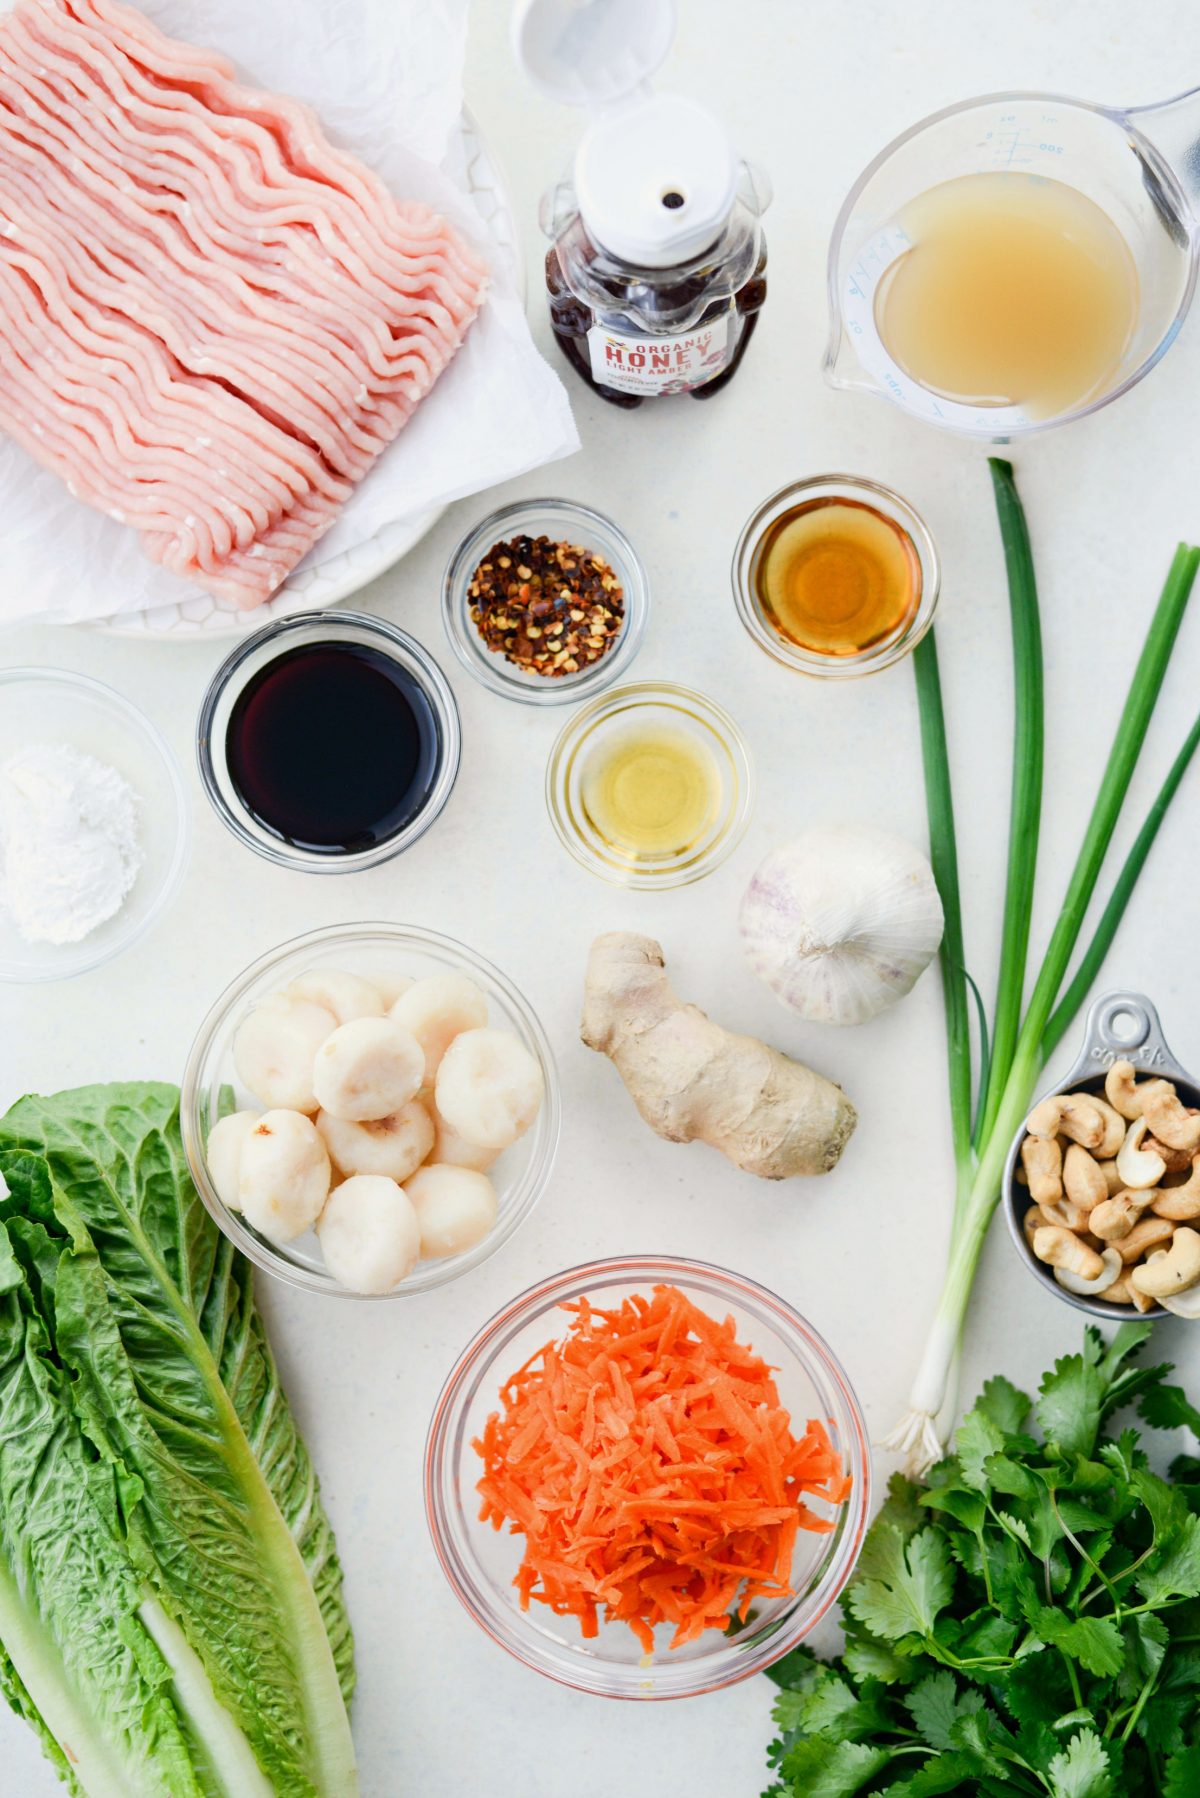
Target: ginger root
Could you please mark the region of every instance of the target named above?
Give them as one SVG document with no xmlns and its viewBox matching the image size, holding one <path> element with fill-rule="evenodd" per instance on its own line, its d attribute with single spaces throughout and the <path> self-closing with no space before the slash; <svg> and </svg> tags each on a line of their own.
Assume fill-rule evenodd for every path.
<svg viewBox="0 0 1200 1798">
<path fill-rule="evenodd" d="M 820 1174 L 833 1169 L 857 1123 L 856 1111 L 839 1087 L 756 1038 L 729 1032 L 674 994 L 667 979 L 661 945 L 649 937 L 621 930 L 599 936 L 592 946 L 587 974 L 581 1033 L 585 1045 L 610 1057 L 644 1120 L 660 1137 L 677 1142 L 704 1141 L 744 1171 L 768 1179 Z"/>
</svg>

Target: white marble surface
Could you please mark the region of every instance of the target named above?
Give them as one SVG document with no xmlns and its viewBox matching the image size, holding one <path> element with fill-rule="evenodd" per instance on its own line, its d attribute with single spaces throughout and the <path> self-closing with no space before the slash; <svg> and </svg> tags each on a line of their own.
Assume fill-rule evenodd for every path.
<svg viewBox="0 0 1200 1798">
<path fill-rule="evenodd" d="M 743 148 L 774 173 L 770 299 L 743 373 L 711 406 L 680 400 L 628 417 L 574 386 L 583 453 L 513 490 L 564 492 L 612 511 L 638 542 L 653 577 L 653 615 L 636 674 L 684 679 L 720 697 L 748 729 L 761 777 L 757 817 L 739 853 L 708 882 L 672 895 L 628 896 L 593 881 L 559 851 L 542 808 L 542 765 L 563 714 L 518 711 L 463 676 L 442 639 L 437 592 L 446 554 L 486 501 L 456 506 L 418 550 L 359 599 L 410 628 L 441 658 L 463 709 L 462 779 L 440 824 L 404 859 L 352 880 L 280 873 L 234 844 L 207 810 L 191 771 L 193 716 L 217 649 L 114 642 L 77 631 L 25 628 L 0 633 L 0 663 L 59 663 L 113 681 L 161 723 L 187 764 L 195 811 L 194 856 L 183 894 L 149 939 L 127 959 L 70 985 L 0 993 L 0 1098 L 118 1076 L 177 1077 L 195 1024 L 216 991 L 254 955 L 317 924 L 382 915 L 432 924 L 469 940 L 522 983 L 547 1023 L 561 1062 L 567 1120 L 559 1168 L 535 1218 L 489 1265 L 450 1290 L 386 1307 L 308 1300 L 267 1285 L 262 1302 L 338 1528 L 358 1642 L 360 1686 L 355 1715 L 364 1798 L 593 1798 L 633 1788 L 671 1798 L 756 1798 L 771 1697 L 765 1680 L 680 1706 L 612 1709 L 544 1682 L 502 1655 L 469 1620 L 443 1582 L 427 1541 L 418 1479 L 426 1421 L 444 1374 L 461 1345 L 501 1302 L 539 1275 L 602 1252 L 668 1248 L 726 1263 L 778 1286 L 834 1343 L 880 1435 L 901 1409 L 935 1294 L 950 1195 L 941 1008 L 934 976 L 886 1019 L 842 1034 L 793 1022 L 741 967 L 732 932 L 736 901 L 759 856 L 803 824 L 836 818 L 888 825 L 924 840 L 912 677 L 906 666 L 867 683 L 820 688 L 763 659 L 734 620 L 726 572 L 736 532 L 753 504 L 784 480 L 833 468 L 865 472 L 898 485 L 926 515 L 946 560 L 940 636 L 958 802 L 970 963 L 986 991 L 993 985 L 1007 805 L 1010 687 L 1003 574 L 982 449 L 928 433 L 872 399 L 832 394 L 820 381 L 825 241 L 845 188 L 885 140 L 927 112 L 975 92 L 1029 86 L 1134 103 L 1200 82 L 1200 29 L 1191 0 L 915 1 L 909 5 L 799 6 L 787 0 L 687 0 L 666 80 L 723 108 Z M 1160 371 L 1090 423 L 1022 446 L 1016 458 L 1042 578 L 1049 709 L 1048 780 L 1035 942 L 1044 944 L 1149 608 L 1176 539 L 1199 536 L 1200 319 L 1194 319 Z M 724 1021 L 768 1036 L 844 1083 L 863 1120 L 839 1170 L 819 1185 L 760 1187 L 706 1151 L 662 1145 L 639 1125 L 611 1069 L 578 1046 L 576 1020 L 584 953 L 595 930 L 627 924 L 662 936 L 678 986 Z M 1200 858 L 1200 769 L 1181 796 L 1110 960 L 1110 981 L 1150 991 L 1181 1059 L 1200 1068 L 1200 983 L 1195 954 Z M 536 198 L 566 161 L 578 121 L 524 90 L 507 55 L 505 0 L 475 0 L 468 96 L 511 174 L 539 306 Z M 966 1388 L 997 1366 L 1026 1382 L 1079 1339 L 1078 1316 L 1035 1288 L 999 1230 L 988 1244 L 969 1325 Z M 1133 794 L 1136 816 L 1195 712 L 1200 615 L 1188 620 Z M 39 1798 L 59 1790 L 23 1728 L 0 1717 L 4 1793 Z M 1158 1343 L 1200 1385 L 1200 1343 L 1169 1322 Z"/>
</svg>

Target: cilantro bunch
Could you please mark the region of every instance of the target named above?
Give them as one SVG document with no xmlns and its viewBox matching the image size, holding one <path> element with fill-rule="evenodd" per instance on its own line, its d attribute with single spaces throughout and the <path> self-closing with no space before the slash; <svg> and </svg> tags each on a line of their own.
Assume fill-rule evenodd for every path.
<svg viewBox="0 0 1200 1798">
<path fill-rule="evenodd" d="M 774 1667 L 778 1736 L 768 1751 L 777 1778 L 764 1798 L 849 1798 L 858 1793 L 917 1798 L 946 1794 L 1050 1794 L 1052 1798 L 1197 1798 L 1200 1793 L 1200 1459 L 1180 1457 L 1165 1480 L 1152 1472 L 1135 1428 L 1106 1432 L 1112 1414 L 1133 1404 L 1151 1427 L 1200 1429 L 1200 1414 L 1168 1379 L 1170 1366 L 1139 1367 L 1134 1360 L 1151 1326 L 1126 1323 L 1107 1346 L 1096 1328 L 1086 1329 L 1082 1353 L 1063 1358 L 1042 1380 L 1036 1405 L 1001 1376 L 990 1380 L 956 1434 L 955 1453 L 934 1466 L 924 1487 L 896 1475 L 842 1601 L 847 1644 L 840 1659 L 830 1664 L 799 1648 Z"/>
</svg>

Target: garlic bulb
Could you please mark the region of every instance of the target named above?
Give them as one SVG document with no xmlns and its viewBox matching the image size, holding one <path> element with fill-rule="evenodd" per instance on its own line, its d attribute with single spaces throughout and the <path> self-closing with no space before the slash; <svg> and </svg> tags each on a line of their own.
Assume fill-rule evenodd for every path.
<svg viewBox="0 0 1200 1798">
<path fill-rule="evenodd" d="M 816 827 L 770 853 L 754 874 L 741 905 L 739 927 L 749 965 L 787 1005 L 808 1020 L 843 1025 L 863 1023 L 908 993 L 935 953 L 944 931 L 942 906 L 928 859 L 904 840 L 881 830 L 847 827 Z"/>
</svg>

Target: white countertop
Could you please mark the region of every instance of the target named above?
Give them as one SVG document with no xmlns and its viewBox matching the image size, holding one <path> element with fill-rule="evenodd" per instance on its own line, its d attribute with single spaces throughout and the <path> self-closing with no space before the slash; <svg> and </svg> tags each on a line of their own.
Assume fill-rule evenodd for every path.
<svg viewBox="0 0 1200 1798">
<path fill-rule="evenodd" d="M 569 494 L 613 513 L 639 545 L 653 580 L 653 613 L 635 675 L 677 677 L 715 695 L 744 723 L 757 759 L 760 799 L 747 840 L 715 877 L 680 893 L 625 895 L 578 870 L 553 839 L 541 799 L 544 760 L 565 712 L 517 710 L 468 679 L 451 657 L 438 617 L 440 572 L 460 532 L 500 495 L 457 504 L 410 557 L 355 601 L 402 622 L 439 656 L 461 705 L 466 753 L 456 793 L 438 825 L 404 858 L 362 876 L 321 880 L 278 871 L 233 843 L 207 809 L 192 770 L 192 719 L 220 647 L 124 642 L 78 630 L 12 627 L 0 634 L 0 664 L 36 662 L 87 670 L 121 688 L 163 727 L 186 765 L 194 806 L 194 853 L 184 890 L 150 937 L 125 959 L 79 981 L 0 995 L 0 1099 L 118 1077 L 178 1078 L 195 1024 L 217 991 L 254 956 L 317 924 L 384 916 L 431 925 L 468 940 L 518 980 L 542 1015 L 560 1060 L 567 1120 L 558 1168 L 534 1218 L 490 1263 L 455 1286 L 407 1303 L 359 1307 L 259 1285 L 289 1394 L 314 1454 L 345 1566 L 361 1676 L 355 1714 L 364 1798 L 597 1798 L 632 1789 L 670 1798 L 754 1798 L 761 1791 L 771 1689 L 764 1678 L 686 1705 L 611 1708 L 538 1679 L 493 1646 L 451 1596 L 428 1545 L 419 1489 L 425 1425 L 444 1374 L 463 1343 L 502 1302 L 541 1275 L 604 1252 L 669 1249 L 729 1265 L 779 1288 L 835 1346 L 879 1436 L 901 1411 L 939 1283 L 951 1192 L 941 1002 L 935 973 L 885 1019 L 845 1032 L 808 1027 L 788 1016 L 741 965 L 733 921 L 742 886 L 765 850 L 812 821 L 885 824 L 925 843 L 912 671 L 823 688 L 774 666 L 740 629 L 731 604 L 727 566 L 739 527 L 756 502 L 789 479 L 836 468 L 894 483 L 929 520 L 946 564 L 939 637 L 951 737 L 970 966 L 987 994 L 994 979 L 1005 849 L 1011 713 L 1005 580 L 982 447 L 934 435 L 873 398 L 832 393 L 821 381 L 826 237 L 845 190 L 877 148 L 923 114 L 977 92 L 1023 86 L 1133 104 L 1200 82 L 1200 35 L 1193 0 L 916 0 L 906 5 L 687 0 L 665 81 L 720 108 L 743 150 L 773 173 L 768 304 L 744 366 L 726 393 L 703 407 L 682 398 L 626 415 L 597 401 L 564 365 L 583 438 L 583 453 L 510 489 Z M 1034 945 L 1045 944 L 1147 617 L 1177 538 L 1200 538 L 1200 317 L 1144 385 L 1086 424 L 1022 445 L 1015 457 L 1036 551 L 1047 645 L 1047 790 Z M 678 989 L 727 1024 L 763 1035 L 843 1083 L 861 1111 L 861 1127 L 833 1176 L 779 1188 L 738 1175 L 713 1152 L 662 1144 L 640 1124 L 611 1067 L 578 1045 L 577 1018 L 586 948 L 596 930 L 626 925 L 661 936 Z M 1110 959 L 1107 982 L 1151 993 L 1179 1058 L 1200 1069 L 1200 980 L 1195 951 L 1200 883 L 1200 767 L 1180 796 Z M 535 328 L 553 358 L 539 283 L 538 194 L 565 166 L 579 121 L 524 90 L 508 56 L 506 0 L 475 0 L 467 94 L 509 175 L 526 240 Z M 1081 1317 L 1036 1288 L 998 1227 L 987 1246 L 969 1323 L 964 1392 L 999 1367 L 1024 1384 L 1079 1341 Z M 1127 842 L 1196 710 L 1200 598 L 1176 654 L 1119 842 Z M 49 1798 L 60 1789 L 23 1726 L 0 1715 L 1 1785 L 14 1798 Z M 1168 1321 L 1155 1343 L 1200 1388 L 1200 1338 Z"/>
</svg>

